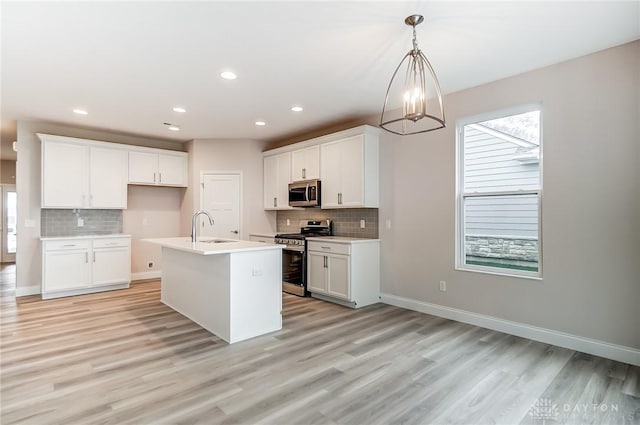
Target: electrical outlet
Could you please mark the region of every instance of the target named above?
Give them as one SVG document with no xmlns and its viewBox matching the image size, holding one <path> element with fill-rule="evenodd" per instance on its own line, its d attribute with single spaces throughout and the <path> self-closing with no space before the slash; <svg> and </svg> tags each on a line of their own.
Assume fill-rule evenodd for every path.
<svg viewBox="0 0 640 425">
<path fill-rule="evenodd" d="M 286 219 L 286 225 L 289 226 L 290 226 L 290 219 Z"/>
<path fill-rule="evenodd" d="M 387 230 L 391 229 L 391 220 L 389 219 L 387 219 L 385 223 L 386 223 L 386 229 L 389 229 Z"/>
<path fill-rule="evenodd" d="M 443 292 L 446 292 L 447 288 L 446 287 L 446 281 L 440 281 L 439 284 L 439 290 Z"/>
<path fill-rule="evenodd" d="M 83 227 L 84 225 L 84 220 L 82 218 L 78 217 L 77 220 L 77 227 Z"/>
<path fill-rule="evenodd" d="M 147 269 L 153 269 L 154 265 L 154 262 L 152 261 L 148 261 L 147 264 Z"/>
<path fill-rule="evenodd" d="M 365 228 L 365 221 L 366 220 L 362 219 L 360 221 L 360 228 L 363 229 Z"/>
</svg>

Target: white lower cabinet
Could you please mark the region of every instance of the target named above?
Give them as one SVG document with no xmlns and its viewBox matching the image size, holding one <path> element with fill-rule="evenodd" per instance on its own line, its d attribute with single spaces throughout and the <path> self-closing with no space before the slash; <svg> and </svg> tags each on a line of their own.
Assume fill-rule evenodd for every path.
<svg viewBox="0 0 640 425">
<path fill-rule="evenodd" d="M 330 301 L 334 301 L 357 308 L 379 302 L 379 240 L 359 240 L 346 238 L 337 242 L 320 238 L 308 238 L 307 286 L 312 295 Z"/>
<path fill-rule="evenodd" d="M 92 238 L 80 237 L 64 239 L 51 239 L 43 238 L 43 245 L 42 298 L 45 299 L 124 288 L 128 287 L 131 279 L 131 237 L 98 237 Z"/>
</svg>

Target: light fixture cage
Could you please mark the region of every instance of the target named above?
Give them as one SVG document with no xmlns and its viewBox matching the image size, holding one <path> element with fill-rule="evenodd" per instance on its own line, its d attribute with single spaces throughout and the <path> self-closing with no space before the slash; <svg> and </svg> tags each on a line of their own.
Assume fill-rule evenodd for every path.
<svg viewBox="0 0 640 425">
<path fill-rule="evenodd" d="M 390 132 L 401 136 L 422 133 L 440 129 L 446 126 L 441 89 L 434 70 L 427 58 L 418 47 L 417 43 L 415 27 L 423 21 L 423 17 L 419 15 L 411 15 L 405 19 L 405 23 L 413 27 L 413 48 L 405 55 L 396 69 L 388 86 L 380 121 L 380 127 Z"/>
</svg>

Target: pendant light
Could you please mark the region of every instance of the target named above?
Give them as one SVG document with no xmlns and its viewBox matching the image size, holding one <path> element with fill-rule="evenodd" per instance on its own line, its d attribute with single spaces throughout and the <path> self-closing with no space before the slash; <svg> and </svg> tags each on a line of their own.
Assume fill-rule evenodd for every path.
<svg viewBox="0 0 640 425">
<path fill-rule="evenodd" d="M 411 15 L 405 19 L 405 24 L 413 27 L 413 47 L 404 57 L 394 72 L 388 87 L 381 116 L 380 127 L 392 133 L 404 136 L 436 130 L 446 126 L 440 86 L 432 66 L 417 45 L 416 32 L 416 26 L 423 22 L 424 18 L 420 15 Z"/>
</svg>

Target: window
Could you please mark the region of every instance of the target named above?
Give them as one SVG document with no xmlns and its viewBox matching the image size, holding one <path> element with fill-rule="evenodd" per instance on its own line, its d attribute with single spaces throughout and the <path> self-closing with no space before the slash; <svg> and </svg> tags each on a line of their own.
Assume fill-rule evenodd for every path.
<svg viewBox="0 0 640 425">
<path fill-rule="evenodd" d="M 541 200 L 542 190 L 541 167 L 541 113 L 539 105 L 535 105 L 458 121 L 457 134 L 458 171 L 457 188 L 457 226 L 456 265 L 458 269 L 481 271 L 520 276 L 540 277 L 542 272 L 541 257 Z"/>
</svg>

